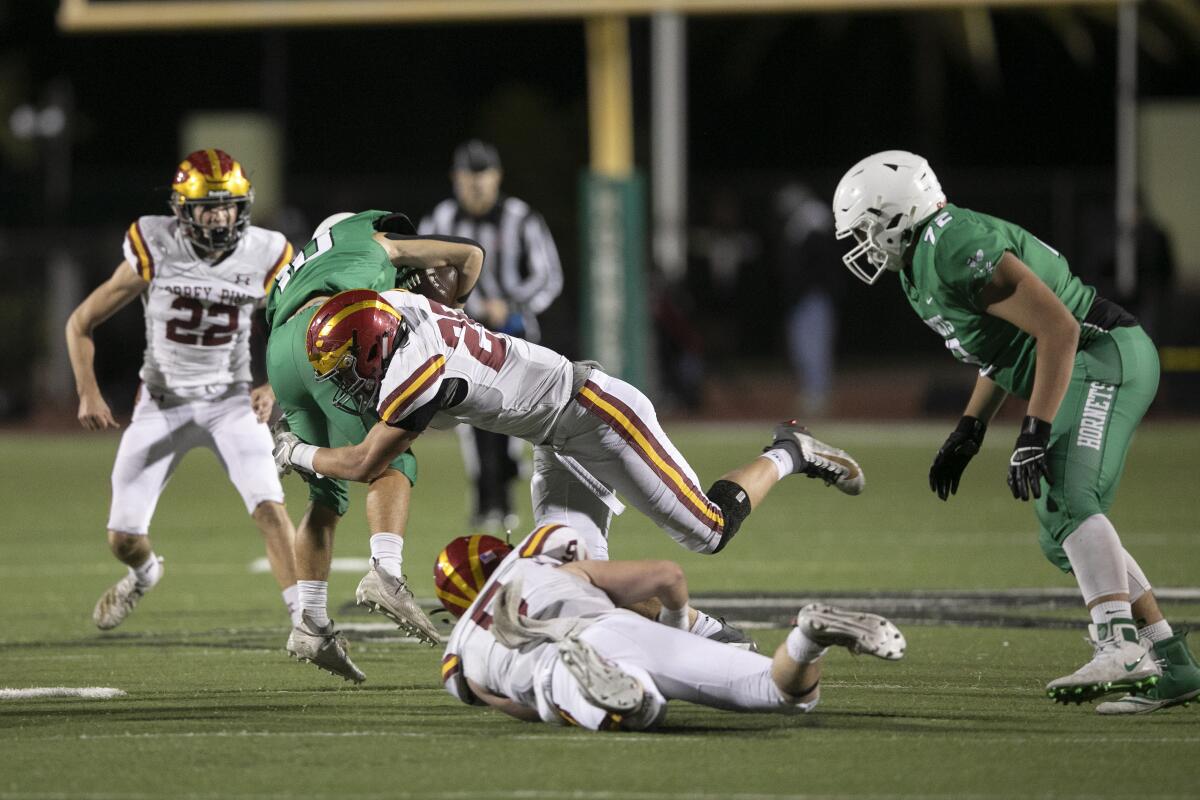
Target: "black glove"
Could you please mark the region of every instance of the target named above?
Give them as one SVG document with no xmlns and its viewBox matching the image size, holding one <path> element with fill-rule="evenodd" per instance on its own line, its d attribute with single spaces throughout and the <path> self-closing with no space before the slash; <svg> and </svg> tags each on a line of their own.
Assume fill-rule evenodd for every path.
<svg viewBox="0 0 1200 800">
<path fill-rule="evenodd" d="M 939 450 L 930 469 L 929 476 L 930 488 L 945 502 L 951 494 L 956 494 L 962 473 L 973 456 L 977 454 L 983 441 L 987 426 L 979 419 L 969 416 L 963 416 L 956 427 Z"/>
<path fill-rule="evenodd" d="M 1047 460 L 1047 448 L 1052 427 L 1050 423 L 1033 416 L 1025 416 L 1009 463 L 1008 484 L 1014 498 L 1027 502 L 1031 494 L 1036 500 L 1041 498 L 1041 478 L 1045 478 L 1048 484 L 1052 483 Z"/>
</svg>

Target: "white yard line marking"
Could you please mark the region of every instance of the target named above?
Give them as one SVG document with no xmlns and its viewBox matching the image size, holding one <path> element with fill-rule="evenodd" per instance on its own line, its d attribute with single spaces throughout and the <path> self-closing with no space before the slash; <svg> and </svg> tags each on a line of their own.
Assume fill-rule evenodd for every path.
<svg viewBox="0 0 1200 800">
<path fill-rule="evenodd" d="M 332 559 L 330 570 L 333 572 L 357 573 L 364 572 L 369 568 L 369 559 L 361 558 L 342 558 L 336 557 Z M 251 562 L 248 570 L 253 573 L 268 573 L 271 569 L 269 562 L 265 557 L 260 557 Z"/>
<path fill-rule="evenodd" d="M 55 697 L 77 697 L 87 699 L 107 699 L 126 696 L 126 692 L 119 689 L 107 687 L 32 687 L 28 688 L 0 688 L 0 700 L 16 700 Z"/>
</svg>

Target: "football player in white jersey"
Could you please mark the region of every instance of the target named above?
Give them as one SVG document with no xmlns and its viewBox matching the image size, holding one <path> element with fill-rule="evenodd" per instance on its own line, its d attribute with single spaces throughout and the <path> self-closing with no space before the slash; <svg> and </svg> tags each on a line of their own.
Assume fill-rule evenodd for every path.
<svg viewBox="0 0 1200 800">
<path fill-rule="evenodd" d="M 434 569 L 442 604 L 458 619 L 442 660 L 442 678 L 448 692 L 465 703 L 492 706 L 520 719 L 599 730 L 646 730 L 663 721 L 668 699 L 679 699 L 727 710 L 772 713 L 807 713 L 818 704 L 822 657 L 831 645 L 892 661 L 903 657 L 907 642 L 897 628 L 881 616 L 817 605 L 803 607 L 790 634 L 771 657 L 722 645 L 685 633 L 689 596 L 683 569 L 671 561 L 599 561 L 588 559 L 586 536 L 566 526 L 550 525 L 538 528 L 514 549 L 489 536 L 459 537 L 441 552 Z M 661 602 L 666 625 L 655 623 L 622 607 L 652 598 Z"/>
<path fill-rule="evenodd" d="M 112 497 L 107 536 L 113 556 L 129 567 L 128 574 L 103 594 L 93 610 L 93 622 L 102 630 L 118 626 L 162 575 L 162 559 L 154 554 L 147 531 L 159 497 L 183 455 L 197 446 L 214 450 L 264 538 L 268 560 L 293 620 L 298 606 L 293 563 L 294 529 L 283 504 L 284 494 L 271 455 L 271 436 L 265 423 L 275 400 L 269 384 L 252 389 L 250 342 L 253 312 L 261 306 L 276 274 L 292 258 L 292 248 L 282 234 L 249 225 L 253 191 L 241 165 L 221 149 L 191 152 L 176 170 L 170 202 L 173 215 L 142 216 L 128 228 L 123 245 L 124 259 L 109 279 L 90 294 L 68 319 L 66 338 L 80 400 L 78 418 L 85 430 L 119 428 L 95 378 L 93 329 L 138 296 L 144 308 L 146 344 L 133 418 L 121 439 L 112 474 Z"/>
<path fill-rule="evenodd" d="M 379 421 L 360 445 L 320 449 L 286 434 L 276 437 L 277 463 L 332 477 L 365 482 L 377 475 L 427 427 L 446 428 L 461 423 L 526 440 L 535 445 L 535 472 L 532 482 L 534 513 L 538 524 L 565 523 L 583 535 L 593 558 L 607 559 L 607 532 L 612 512 L 602 497 L 615 491 L 687 549 L 704 553 L 720 552 L 777 481 L 792 473 L 818 478 L 848 494 L 860 494 L 865 483 L 860 466 L 846 453 L 816 440 L 793 421 L 779 425 L 763 455 L 725 474 L 704 493 L 695 473 L 663 432 L 650 401 L 637 389 L 588 362 L 572 363 L 551 349 L 489 331 L 460 312 L 412 292 L 355 290 L 334 295 L 315 313 L 308 331 L 308 355 L 320 380 L 332 380 L 378 415 Z"/>
</svg>

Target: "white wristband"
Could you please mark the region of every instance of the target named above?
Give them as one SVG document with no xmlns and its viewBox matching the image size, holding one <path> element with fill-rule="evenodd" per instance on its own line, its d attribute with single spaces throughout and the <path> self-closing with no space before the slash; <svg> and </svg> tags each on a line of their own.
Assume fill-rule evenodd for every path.
<svg viewBox="0 0 1200 800">
<path fill-rule="evenodd" d="M 300 443 L 295 445 L 289 455 L 289 461 L 297 468 L 303 470 L 319 477 L 323 477 L 316 470 L 313 464 L 313 460 L 319 447 L 311 444 Z"/>
<path fill-rule="evenodd" d="M 660 623 L 676 629 L 687 631 L 690 627 L 689 619 L 690 615 L 690 606 L 686 604 L 679 609 L 669 609 L 664 606 L 660 611 L 656 620 Z"/>
</svg>

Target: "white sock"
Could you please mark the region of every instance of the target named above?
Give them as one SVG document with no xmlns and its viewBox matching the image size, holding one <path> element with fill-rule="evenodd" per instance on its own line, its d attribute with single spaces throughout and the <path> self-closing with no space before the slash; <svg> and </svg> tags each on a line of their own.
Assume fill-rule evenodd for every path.
<svg viewBox="0 0 1200 800">
<path fill-rule="evenodd" d="M 298 592 L 301 613 L 307 613 L 312 622 L 319 627 L 324 627 L 330 622 L 327 607 L 328 581 L 313 581 L 299 580 L 296 585 Z"/>
<path fill-rule="evenodd" d="M 721 629 L 721 622 L 701 610 L 697 610 L 697 615 L 695 623 L 688 629 L 690 633 L 706 638 L 720 631 Z"/>
<path fill-rule="evenodd" d="M 138 587 L 144 590 L 151 588 L 157 584 L 161 578 L 163 570 L 161 562 L 152 550 L 146 561 L 137 567 L 131 567 L 130 571 L 134 574 Z"/>
<path fill-rule="evenodd" d="M 297 625 L 300 623 L 301 611 L 299 596 L 299 589 L 296 583 L 282 590 L 282 597 L 293 625 Z"/>
<path fill-rule="evenodd" d="M 1131 602 L 1136 602 L 1143 595 L 1152 588 L 1148 579 L 1136 561 L 1125 549 L 1124 554 L 1130 598 Z"/>
<path fill-rule="evenodd" d="M 787 449 L 780 447 L 776 447 L 766 451 L 760 457 L 770 460 L 775 466 L 777 470 L 779 479 L 781 480 L 795 471 L 796 465 L 793 457 Z"/>
<path fill-rule="evenodd" d="M 1081 591 L 1085 604 L 1091 604 L 1096 598 L 1108 595 L 1125 595 L 1129 593 L 1129 586 L 1125 553 L 1116 530 L 1104 515 L 1097 514 L 1087 518 L 1076 530 L 1067 535 L 1062 544 L 1067 555 Z"/>
<path fill-rule="evenodd" d="M 372 535 L 370 539 L 371 556 L 378 562 L 378 566 L 390 574 L 397 577 L 402 574 L 403 552 L 404 538 L 398 534 L 385 532 Z"/>
<path fill-rule="evenodd" d="M 1156 643 L 1167 639 L 1173 636 L 1173 630 L 1167 621 L 1164 619 L 1157 622 L 1138 629 L 1138 636 Z"/>
<path fill-rule="evenodd" d="M 811 664 L 823 656 L 828 648 L 817 644 L 808 638 L 798 627 L 794 627 L 785 641 L 786 651 L 789 657 L 801 664 Z"/>
<path fill-rule="evenodd" d="M 658 622 L 672 628 L 686 631 L 689 630 L 689 607 L 686 603 L 684 606 L 678 609 L 669 609 L 664 606 L 660 610 L 657 619 Z M 699 613 L 696 620 L 699 621 Z"/>
<path fill-rule="evenodd" d="M 1093 622 L 1097 625 L 1106 624 L 1114 620 L 1123 620 L 1127 622 L 1132 621 L 1132 613 L 1131 604 L 1126 601 L 1107 601 L 1096 604 L 1089 609 Z"/>
</svg>

